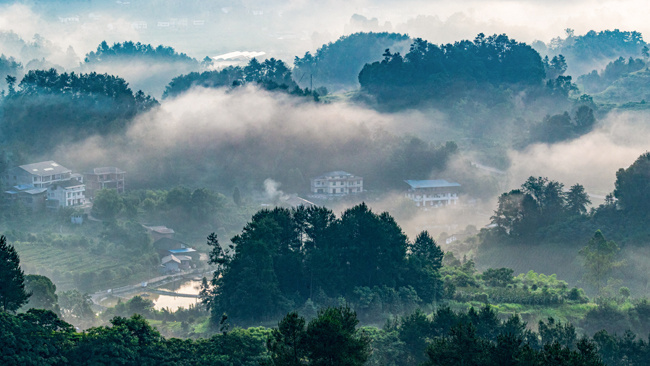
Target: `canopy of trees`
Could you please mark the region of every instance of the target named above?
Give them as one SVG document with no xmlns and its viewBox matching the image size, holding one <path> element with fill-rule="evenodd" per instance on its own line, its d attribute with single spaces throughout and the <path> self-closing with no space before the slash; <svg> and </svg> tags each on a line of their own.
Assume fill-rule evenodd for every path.
<svg viewBox="0 0 650 366">
<path fill-rule="evenodd" d="M 314 85 L 324 86 L 331 90 L 350 88 L 358 86 L 358 75 L 365 64 L 380 60 L 382 52 L 386 49 L 407 49 L 410 38 L 406 35 L 394 33 L 371 33 L 357 33 L 340 37 L 337 41 L 326 44 L 319 48 L 313 56 L 309 51 L 301 58 L 296 56 L 294 60 L 294 76 L 301 86 L 309 87 L 312 76 Z"/>
<path fill-rule="evenodd" d="M 622 168 L 617 171 L 616 176 L 614 195 L 618 200 L 617 204 L 626 211 L 633 212 L 638 215 L 647 215 L 650 208 L 650 153 L 644 153 L 627 169 Z"/>
<path fill-rule="evenodd" d="M 563 191 L 564 184 L 541 177 L 531 177 L 523 184 L 521 189 L 513 190 L 500 196 L 498 202 L 498 207 L 491 219 L 498 232 L 517 238 L 529 238 L 541 230 L 567 217 L 584 214 L 590 201 L 582 185 L 577 184 L 572 187 L 568 194 Z"/>
<path fill-rule="evenodd" d="M 424 232 L 411 244 L 389 213 L 375 214 L 364 203 L 345 211 L 339 220 L 330 210 L 323 207 L 263 210 L 254 215 L 241 234 L 231 239 L 233 247 L 225 252 L 216 240 L 216 236 L 211 236 L 208 244 L 212 246 L 211 263 L 219 265 L 213 279 L 214 295 L 206 298 L 212 309 L 213 321 L 217 322 L 224 312 L 237 321 L 272 319 L 285 312 L 299 307 L 309 299 L 317 296 L 335 298 L 340 296 L 353 297 L 364 291 L 376 288 L 390 288 L 395 289 L 413 287 L 412 291 L 428 303 L 441 296 L 441 283 L 437 273 L 441 265 L 442 253 L 431 237 Z"/>
<path fill-rule="evenodd" d="M 158 104 L 156 100 L 140 91 L 134 94 L 125 80 L 115 76 L 93 73 L 85 74 L 65 73 L 59 74 L 55 69 L 45 70 L 31 70 L 24 77 L 16 89 L 13 84 L 15 80 L 8 79 L 9 91 L 2 102 L 0 111 L 3 117 L 1 128 L 5 141 L 18 144 L 22 153 L 42 153 L 65 141 L 80 139 L 95 134 L 105 134 L 123 131 L 133 117 L 140 112 L 148 110 Z"/>
<path fill-rule="evenodd" d="M 466 40 L 439 46 L 418 38 L 412 44 L 409 52 L 405 56 L 385 50 L 383 61 L 365 65 L 358 77 L 363 90 L 377 98 L 381 102 L 387 102 L 393 98 L 397 98 L 404 103 L 415 103 L 434 100 L 454 100 L 466 95 L 471 91 L 486 87 L 517 86 L 521 87 L 540 86 L 545 76 L 544 65 L 538 53 L 529 46 L 511 39 L 504 35 L 495 35 L 487 37 L 480 33 L 473 41 Z"/>
<path fill-rule="evenodd" d="M 174 48 L 161 45 L 154 47 L 149 44 L 143 44 L 139 42 L 135 43 L 131 41 L 126 41 L 122 43 L 115 43 L 110 47 L 105 40 L 101 42 L 96 51 L 88 53 L 85 58 L 85 63 L 95 63 L 112 61 L 119 59 L 140 57 L 152 59 L 157 59 L 169 61 L 181 61 L 187 63 L 199 64 L 197 60 L 182 53 L 177 53 Z"/>
<path fill-rule="evenodd" d="M 164 93 L 163 98 L 176 96 L 194 87 L 198 86 L 208 88 L 233 87 L 239 86 L 249 83 L 254 83 L 267 90 L 283 90 L 302 95 L 303 92 L 292 79 L 292 73 L 290 68 L 281 60 L 273 58 L 260 62 L 254 57 L 246 67 L 230 67 L 217 71 L 206 71 L 202 73 L 194 72 L 186 75 L 182 75 L 174 78 L 166 88 Z"/>
<path fill-rule="evenodd" d="M 617 60 L 610 62 L 600 73 L 594 69 L 591 73 L 580 76 L 577 80 L 586 93 L 593 94 L 598 93 L 602 91 L 619 79 L 646 67 L 646 63 L 641 59 L 631 57 L 627 60 L 620 56 Z"/>
<path fill-rule="evenodd" d="M 548 50 L 540 48 L 540 52 L 547 53 L 562 54 L 565 58 L 571 73 L 583 73 L 593 69 L 597 65 L 602 65 L 603 60 L 614 60 L 620 57 L 636 57 L 640 56 L 643 49 L 646 45 L 641 34 L 636 31 L 622 31 L 618 29 L 597 32 L 592 30 L 583 35 L 575 36 L 573 30 L 567 28 L 567 34 L 565 39 L 558 37 L 551 40 Z"/>
</svg>

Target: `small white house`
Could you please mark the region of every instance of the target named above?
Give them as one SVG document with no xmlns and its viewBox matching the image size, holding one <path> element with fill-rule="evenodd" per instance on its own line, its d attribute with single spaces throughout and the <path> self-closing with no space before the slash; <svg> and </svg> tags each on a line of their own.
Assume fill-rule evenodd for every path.
<svg viewBox="0 0 650 366">
<path fill-rule="evenodd" d="M 311 194 L 318 195 L 341 196 L 351 194 L 355 194 L 363 192 L 363 178 L 354 175 L 344 171 L 332 171 L 310 179 L 311 183 Z"/>
<path fill-rule="evenodd" d="M 410 187 L 405 196 L 413 201 L 414 201 L 417 207 L 439 207 L 452 205 L 456 205 L 458 202 L 458 191 L 460 187 L 460 184 L 443 180 L 406 180 L 406 182 Z"/>
<path fill-rule="evenodd" d="M 80 206 L 86 203 L 85 194 L 85 185 L 76 179 L 70 179 L 68 180 L 54 183 L 48 187 L 47 200 L 47 206 L 50 208 L 57 208 L 77 206 Z"/>
</svg>

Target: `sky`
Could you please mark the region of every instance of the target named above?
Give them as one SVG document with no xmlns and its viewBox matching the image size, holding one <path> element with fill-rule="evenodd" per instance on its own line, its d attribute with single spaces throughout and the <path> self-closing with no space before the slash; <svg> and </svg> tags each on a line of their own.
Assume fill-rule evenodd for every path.
<svg viewBox="0 0 650 366">
<path fill-rule="evenodd" d="M 316 1 L 296 0 L 274 1 L 249 1 L 193 0 L 180 2 L 168 0 L 96 1 L 26 1 L 4 1 L 0 3 L 0 31 L 12 31 L 28 42 L 37 33 L 47 39 L 62 55 L 71 45 L 80 59 L 104 40 L 115 42 L 130 40 L 156 44 L 164 43 L 197 58 L 237 51 L 260 51 L 291 61 L 293 56 L 314 50 L 325 42 L 333 41 L 342 35 L 361 30 L 394 31 L 424 38 L 435 43 L 450 42 L 463 38 L 472 38 L 479 33 L 505 33 L 519 41 L 532 42 L 539 39 L 547 43 L 551 38 L 564 35 L 564 29 L 571 28 L 578 34 L 583 34 L 590 30 L 617 29 L 650 32 L 650 25 L 646 18 L 650 3 L 642 1 L 463 1 L 348 1 L 334 0 Z M 372 20 L 363 24 L 350 21 L 355 13 Z M 53 62 L 63 62 L 63 56 L 57 54 Z"/>
</svg>

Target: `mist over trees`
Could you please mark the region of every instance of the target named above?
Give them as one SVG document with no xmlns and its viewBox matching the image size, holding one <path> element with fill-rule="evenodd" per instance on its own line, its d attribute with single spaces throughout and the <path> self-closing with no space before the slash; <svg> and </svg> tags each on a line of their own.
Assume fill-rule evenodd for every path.
<svg viewBox="0 0 650 366">
<path fill-rule="evenodd" d="M 117 132 L 123 132 L 135 115 L 150 109 L 158 104 L 156 100 L 140 91 L 134 94 L 124 79 L 112 75 L 92 73 L 86 74 L 64 73 L 60 74 L 54 69 L 47 70 L 30 70 L 16 87 L 16 78 L 7 78 L 9 91 L 1 103 L 2 123 L 1 129 L 5 143 L 13 144 L 24 154 L 37 154 L 49 151 L 63 142 L 77 141 L 95 134 L 104 135 Z"/>
<path fill-rule="evenodd" d="M 486 36 L 480 33 L 473 41 L 464 40 L 455 43 L 438 46 L 421 39 L 416 39 L 405 56 L 385 50 L 383 61 L 365 65 L 358 77 L 362 90 L 377 98 L 378 103 L 404 107 L 417 105 L 423 102 L 432 102 L 436 105 L 442 105 L 464 97 L 479 97 L 475 92 L 486 87 L 497 90 L 503 86 L 513 87 L 522 89 L 541 86 L 545 73 L 542 60 L 538 53 L 529 46 L 510 39 L 505 35 Z"/>
<path fill-rule="evenodd" d="M 422 233 L 411 244 L 389 213 L 375 214 L 364 203 L 345 211 L 339 220 L 330 209 L 323 207 L 263 210 L 254 215 L 241 234 L 231 239 L 233 245 L 230 250 L 223 250 L 212 234 L 210 242 L 212 248 L 211 263 L 218 265 L 212 281 L 212 293 L 204 296 L 212 311 L 212 322 L 216 324 L 225 312 L 238 324 L 272 319 L 288 311 L 300 308 L 306 303 L 319 302 L 321 306 L 343 296 L 353 302 L 364 302 L 363 298 L 387 292 L 397 298 L 392 301 L 407 303 L 424 301 L 428 303 L 442 296 L 442 288 L 438 273 L 443 253 L 427 233 Z"/>
<path fill-rule="evenodd" d="M 337 41 L 322 45 L 313 55 L 307 51 L 303 57 L 296 56 L 294 60 L 294 79 L 303 87 L 309 87 L 312 80 L 317 87 L 323 86 L 332 91 L 357 88 L 359 84 L 358 76 L 364 65 L 381 59 L 381 53 L 386 49 L 392 49 L 397 52 L 408 49 L 410 38 L 406 35 L 385 32 L 379 33 L 354 33 L 350 35 L 340 37 Z"/>
<path fill-rule="evenodd" d="M 292 76 L 292 71 L 283 61 L 272 58 L 259 62 L 255 57 L 244 67 L 228 67 L 221 70 L 210 71 L 206 71 L 202 73 L 194 72 L 189 74 L 176 77 L 168 84 L 162 97 L 164 98 L 176 96 L 194 87 L 215 88 L 243 86 L 248 83 L 252 83 L 265 90 L 279 90 L 293 93 L 299 95 L 307 94 L 298 87 Z"/>
<path fill-rule="evenodd" d="M 643 49 L 647 45 L 639 31 L 622 31 L 618 29 L 598 31 L 592 30 L 583 35 L 576 35 L 572 29 L 566 29 L 565 38 L 557 37 L 552 39 L 548 45 L 539 42 L 532 45 L 543 55 L 563 55 L 568 66 L 568 73 L 574 75 L 581 75 L 591 72 L 595 67 L 619 58 L 638 57 Z"/>
<path fill-rule="evenodd" d="M 139 59 L 164 60 L 172 62 L 182 62 L 190 64 L 198 68 L 198 62 L 195 58 L 190 57 L 183 53 L 177 53 L 174 48 L 161 45 L 154 47 L 149 44 L 143 44 L 139 42 L 135 43 L 131 41 L 126 41 L 122 43 L 115 43 L 110 47 L 105 40 L 97 47 L 96 51 L 89 52 L 85 57 L 84 62 L 89 64 L 116 61 L 122 61 L 130 59 Z"/>
</svg>

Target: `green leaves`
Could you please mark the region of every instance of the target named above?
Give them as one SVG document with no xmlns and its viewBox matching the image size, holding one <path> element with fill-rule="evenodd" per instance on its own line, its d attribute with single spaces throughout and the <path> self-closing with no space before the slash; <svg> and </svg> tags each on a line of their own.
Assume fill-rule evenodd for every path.
<svg viewBox="0 0 650 366">
<path fill-rule="evenodd" d="M 20 267 L 20 263 L 18 255 L 14 247 L 6 243 L 6 238 L 3 234 L 0 238 L 0 310 L 7 312 L 14 312 L 27 302 L 30 296 L 25 289 L 25 277 L 23 272 Z"/>
</svg>

